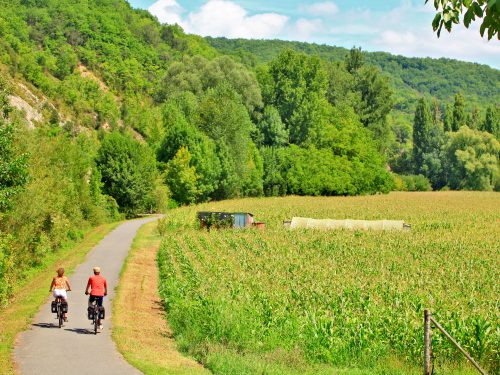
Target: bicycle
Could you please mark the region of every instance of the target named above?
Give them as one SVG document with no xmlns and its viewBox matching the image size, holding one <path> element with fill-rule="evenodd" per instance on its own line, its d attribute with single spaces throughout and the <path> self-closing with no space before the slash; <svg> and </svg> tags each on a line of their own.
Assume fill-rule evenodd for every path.
<svg viewBox="0 0 500 375">
<path fill-rule="evenodd" d="M 54 301 L 53 301 L 51 305 L 51 309 L 52 313 L 56 313 L 56 314 L 58 321 L 58 327 L 61 328 L 63 324 L 64 318 L 64 314 L 68 312 L 68 307 L 67 302 L 66 302 L 60 297 L 56 297 Z"/>
<path fill-rule="evenodd" d="M 104 307 L 98 305 L 97 300 L 93 300 L 92 304 L 93 305 L 88 307 L 88 316 L 89 320 L 92 320 L 92 324 L 94 328 L 94 333 L 96 336 L 99 325 L 101 319 L 104 319 L 105 313 Z"/>
</svg>

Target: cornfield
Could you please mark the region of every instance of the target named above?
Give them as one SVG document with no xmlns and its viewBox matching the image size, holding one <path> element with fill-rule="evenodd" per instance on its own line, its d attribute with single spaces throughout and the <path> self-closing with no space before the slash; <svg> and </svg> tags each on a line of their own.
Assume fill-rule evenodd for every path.
<svg viewBox="0 0 500 375">
<path fill-rule="evenodd" d="M 191 354 L 216 373 L 331 373 L 335 369 L 357 369 L 358 373 L 420 373 L 423 354 L 423 309 L 430 308 L 434 316 L 481 365 L 492 373 L 500 373 L 500 195 L 496 193 L 446 192 L 442 193 L 394 193 L 382 196 L 325 198 L 296 197 L 234 200 L 177 209 L 170 212 L 164 223 L 164 237 L 158 257 L 161 279 L 160 290 L 171 326 L 181 349 Z M 412 230 L 408 232 L 286 230 L 281 222 L 294 216 L 345 219 L 401 219 L 412 224 Z M 248 211 L 267 224 L 266 230 L 200 230 L 195 219 L 197 210 L 211 211 Z M 473 373 L 463 357 L 435 330 L 432 338 L 435 373 Z"/>
</svg>

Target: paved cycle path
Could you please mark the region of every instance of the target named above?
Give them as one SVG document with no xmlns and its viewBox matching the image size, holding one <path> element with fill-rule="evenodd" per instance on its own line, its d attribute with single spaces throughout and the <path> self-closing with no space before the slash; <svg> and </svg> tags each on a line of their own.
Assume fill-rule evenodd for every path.
<svg viewBox="0 0 500 375">
<path fill-rule="evenodd" d="M 71 374 L 79 375 L 90 374 L 141 374 L 138 370 L 129 365 L 118 352 L 111 337 L 111 304 L 121 269 L 138 229 L 145 223 L 156 220 L 156 216 L 147 218 L 129 221 L 122 224 L 105 237 L 88 255 L 85 262 L 78 266 L 69 279 L 72 289 L 68 294 L 69 308 L 68 321 L 62 328 L 58 328 L 55 314 L 50 313 L 50 306 L 51 296 L 35 317 L 31 329 L 19 334 L 14 353 L 14 357 L 17 367 L 23 375 L 38 375 Z M 94 335 L 92 326 L 87 318 L 88 297 L 84 295 L 86 284 L 94 266 L 101 266 L 101 275 L 107 279 L 108 289 L 108 296 L 103 300 L 106 311 L 106 318 L 103 330 Z"/>
</svg>

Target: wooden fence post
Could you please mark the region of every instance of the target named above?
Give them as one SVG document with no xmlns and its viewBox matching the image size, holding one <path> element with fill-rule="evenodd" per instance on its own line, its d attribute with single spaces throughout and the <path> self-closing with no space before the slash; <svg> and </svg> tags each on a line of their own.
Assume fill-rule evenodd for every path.
<svg viewBox="0 0 500 375">
<path fill-rule="evenodd" d="M 424 375 L 431 375 L 431 317 L 429 309 L 425 309 L 424 312 Z"/>
</svg>

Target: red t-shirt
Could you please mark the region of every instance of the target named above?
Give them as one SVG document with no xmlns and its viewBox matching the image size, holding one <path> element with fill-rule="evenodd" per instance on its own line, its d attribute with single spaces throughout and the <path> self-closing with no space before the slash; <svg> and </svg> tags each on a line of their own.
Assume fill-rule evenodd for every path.
<svg viewBox="0 0 500 375">
<path fill-rule="evenodd" d="M 91 290 L 90 295 L 95 296 L 104 296 L 105 291 L 107 287 L 106 279 L 103 277 L 99 275 L 95 275 L 91 277 L 88 279 L 87 289 L 90 284 Z"/>
</svg>

